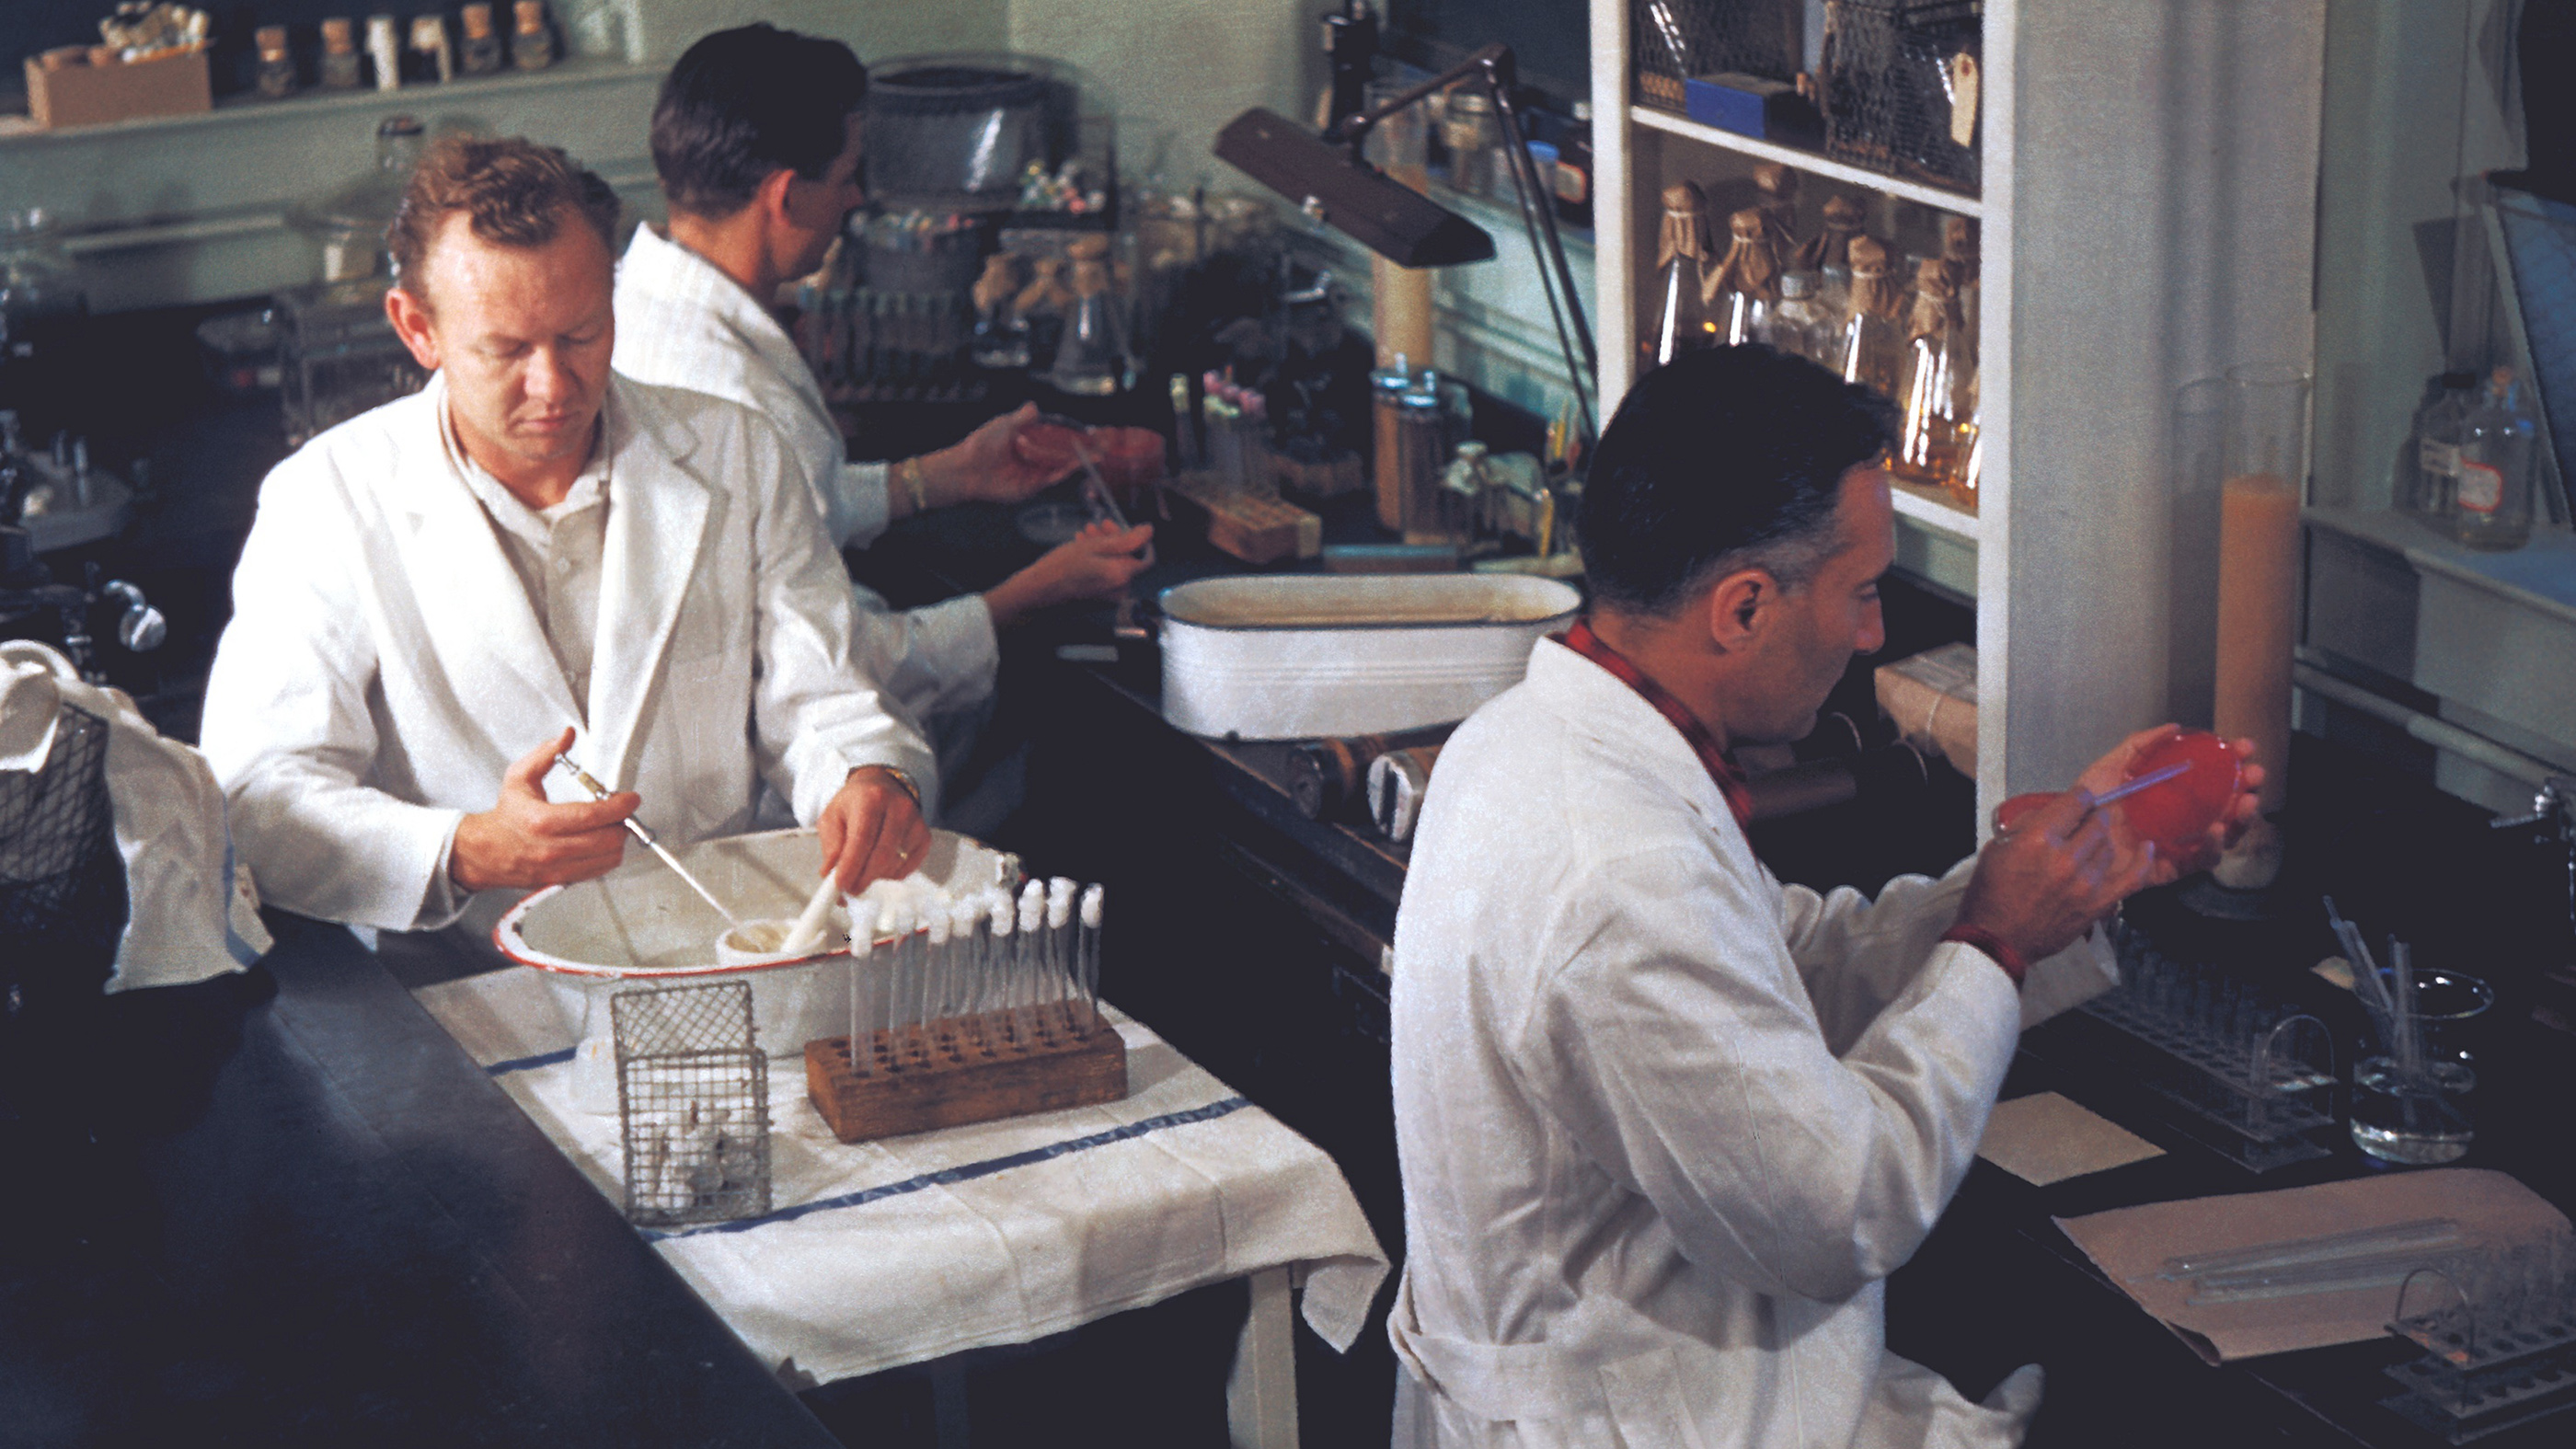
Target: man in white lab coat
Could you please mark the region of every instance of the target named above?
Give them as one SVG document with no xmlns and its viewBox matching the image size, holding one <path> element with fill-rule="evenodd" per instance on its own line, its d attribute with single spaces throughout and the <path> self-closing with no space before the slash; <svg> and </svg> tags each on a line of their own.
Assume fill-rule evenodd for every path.
<svg viewBox="0 0 2576 1449">
<path fill-rule="evenodd" d="M 928 844 L 920 792 L 936 784 L 922 737 L 857 668 L 847 580 L 770 424 L 745 408 L 611 374 L 614 193 L 556 150 L 520 140 L 449 139 L 424 157 L 389 236 L 399 275 L 386 304 L 398 334 L 433 378 L 425 389 L 326 431 L 271 472 L 235 580 L 236 612 L 219 646 L 204 705 L 203 748 L 230 800 L 232 833 L 266 900 L 299 912 L 371 928 L 426 929 L 452 921 L 477 891 L 535 887 L 599 876 L 619 861 L 630 813 L 676 842 L 752 829 L 767 790 L 821 834 L 827 869 L 849 886 L 907 871 Z M 596 803 L 547 774 L 564 750 L 618 794 Z"/>
<path fill-rule="evenodd" d="M 817 379 L 768 307 L 783 281 L 817 269 L 846 216 L 861 203 L 861 113 L 867 74 L 845 44 L 754 24 L 710 34 L 689 47 L 665 78 L 654 117 L 652 150 L 670 210 L 667 236 L 638 226 L 618 273 L 616 369 L 637 379 L 709 393 L 762 411 L 787 435 L 793 467 L 820 505 L 835 543 L 863 547 L 908 513 L 970 500 L 1019 502 L 1059 473 L 1027 463 L 1012 446 L 1018 430 L 1038 417 L 1033 406 L 988 423 L 955 447 L 894 464 L 852 463 Z M 1150 526 L 1123 531 L 1097 525 L 986 592 L 898 613 L 864 588 L 858 591 L 863 649 L 894 696 L 942 736 L 944 719 L 972 710 L 992 695 L 998 663 L 996 630 L 1048 604 L 1116 595 L 1141 568 Z"/>
<path fill-rule="evenodd" d="M 1594 606 L 1567 638 L 1537 645 L 1525 682 L 1481 708 L 1446 745 L 1426 801 L 1395 933 L 1393 1079 L 1407 1221 L 1407 1265 L 1389 1329 L 1403 1364 L 1397 1442 L 1510 1446 L 2010 1445 L 2039 1398 L 2036 1368 L 2011 1376 L 1983 1406 L 1884 1349 L 1882 1281 L 1920 1245 L 1966 1172 L 2023 1024 L 2107 985 L 2111 966 L 2086 931 L 2131 890 L 2177 873 L 2077 790 L 1937 881 L 1900 877 L 1875 899 L 1781 886 L 1748 849 L 1744 792 L 1724 752 L 1802 737 L 1851 657 L 1883 642 L 1875 582 L 1893 560 L 1884 404 L 1803 361 L 1745 347 L 1683 357 L 1641 380 L 1600 440 L 1579 522 Z M 2083 779 L 2098 792 L 2155 731 L 2133 737 Z"/>
</svg>

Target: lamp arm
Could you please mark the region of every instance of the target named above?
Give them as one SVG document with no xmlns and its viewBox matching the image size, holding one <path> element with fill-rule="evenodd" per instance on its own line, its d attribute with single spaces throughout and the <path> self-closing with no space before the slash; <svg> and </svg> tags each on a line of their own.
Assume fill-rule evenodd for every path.
<svg viewBox="0 0 2576 1449">
<path fill-rule="evenodd" d="M 1509 45 L 1495 41 L 1480 48 L 1452 68 L 1410 88 L 1380 105 L 1345 119 L 1323 138 L 1332 143 L 1347 145 L 1354 160 L 1358 160 L 1367 135 L 1384 119 L 1463 79 L 1482 73 L 1498 89 L 1511 85 L 1517 66 Z"/>
<path fill-rule="evenodd" d="M 1539 263 L 1540 276 L 1586 439 L 1598 436 L 1589 394 L 1598 392 L 1597 354 L 1550 202 L 1552 190 L 1542 185 L 1506 87 L 1487 75 L 1503 133 L 1505 150 L 1528 238 Z M 1559 309 L 1557 293 L 1562 288 L 1563 310 Z"/>
</svg>

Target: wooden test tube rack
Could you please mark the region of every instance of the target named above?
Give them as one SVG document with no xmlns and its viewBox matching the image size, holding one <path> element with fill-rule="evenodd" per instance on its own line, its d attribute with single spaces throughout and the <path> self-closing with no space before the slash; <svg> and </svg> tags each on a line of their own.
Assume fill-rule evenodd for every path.
<svg viewBox="0 0 2576 1449">
<path fill-rule="evenodd" d="M 1122 1099 L 1127 1093 L 1126 1052 L 1118 1030 L 1083 1002 L 1050 1002 L 1042 1005 L 956 1017 L 866 1034 L 861 1040 L 872 1054 L 873 1071 L 856 1071 L 847 1036 L 813 1040 L 804 1047 L 810 1099 L 841 1142 L 854 1142 Z"/>
</svg>

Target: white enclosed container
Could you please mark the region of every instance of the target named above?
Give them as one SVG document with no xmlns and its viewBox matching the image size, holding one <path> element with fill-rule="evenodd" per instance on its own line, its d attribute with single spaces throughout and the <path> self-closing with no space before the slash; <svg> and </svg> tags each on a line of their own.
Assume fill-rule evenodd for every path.
<svg viewBox="0 0 2576 1449">
<path fill-rule="evenodd" d="M 1171 588 L 1162 595 L 1163 716 L 1178 729 L 1201 737 L 1272 740 L 1383 732 L 1456 721 L 1522 678 L 1536 640 L 1571 626 L 1582 602 L 1578 590 L 1560 581 L 1521 575 L 1448 574 L 1380 576 L 1280 576 L 1207 579 Z"/>
</svg>

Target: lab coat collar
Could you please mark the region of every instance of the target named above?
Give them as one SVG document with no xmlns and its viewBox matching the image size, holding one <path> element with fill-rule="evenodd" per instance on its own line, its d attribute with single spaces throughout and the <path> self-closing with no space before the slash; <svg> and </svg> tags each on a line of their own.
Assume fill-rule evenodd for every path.
<svg viewBox="0 0 2576 1449">
<path fill-rule="evenodd" d="M 409 404 L 414 410 L 398 431 L 396 502 L 415 521 L 413 577 L 440 580 L 452 607 L 423 610 L 434 655 L 452 659 L 494 656 L 554 721 L 587 725 L 579 762 L 615 789 L 629 780 L 641 721 L 654 690 L 662 686 L 659 665 L 700 549 L 711 501 L 706 486 L 679 466 L 697 446 L 694 431 L 657 404 L 648 390 L 612 373 L 606 401 L 611 496 L 588 713 L 582 712 L 488 517 L 452 464 L 442 436 L 446 391 L 442 371 Z"/>
<path fill-rule="evenodd" d="M 1533 648 L 1524 684 L 1558 716 L 1576 722 L 1604 742 L 1611 757 L 1636 759 L 1722 834 L 1742 839 L 1742 826 L 1711 775 L 1682 733 L 1641 694 L 1598 664 L 1553 638 L 1542 638 Z"/>
<path fill-rule="evenodd" d="M 617 276 L 621 286 L 703 307 L 749 351 L 758 356 L 770 371 L 793 387 L 820 417 L 829 415 L 820 386 L 794 340 L 763 304 L 724 271 L 687 247 L 658 234 L 650 223 L 638 225 Z"/>
</svg>

